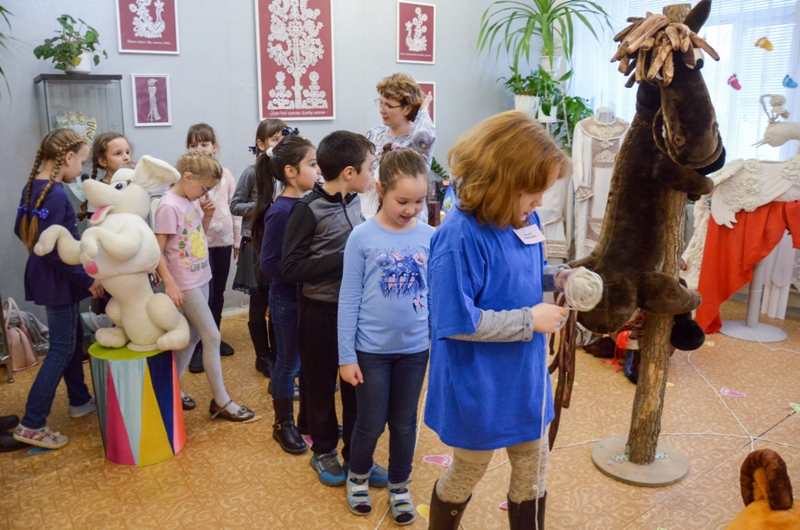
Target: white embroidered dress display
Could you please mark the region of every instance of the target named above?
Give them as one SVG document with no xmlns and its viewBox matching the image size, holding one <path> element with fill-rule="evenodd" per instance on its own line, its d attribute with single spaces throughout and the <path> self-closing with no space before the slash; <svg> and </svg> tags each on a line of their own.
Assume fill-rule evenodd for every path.
<svg viewBox="0 0 800 530">
<path fill-rule="evenodd" d="M 629 123 L 614 117 L 612 109 L 600 108 L 597 116 L 583 120 L 575 127 L 573 149 L 573 181 L 575 197 L 575 260 L 589 255 L 597 243 L 603 223 L 615 161 L 624 137 L 629 128 Z"/>
</svg>

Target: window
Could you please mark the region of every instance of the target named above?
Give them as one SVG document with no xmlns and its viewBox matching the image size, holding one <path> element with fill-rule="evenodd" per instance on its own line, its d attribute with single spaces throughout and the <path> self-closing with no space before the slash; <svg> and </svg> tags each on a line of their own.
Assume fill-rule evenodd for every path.
<svg viewBox="0 0 800 530">
<path fill-rule="evenodd" d="M 751 145 L 762 138 L 768 122 L 759 100 L 762 94 L 781 94 L 787 97 L 792 121 L 800 121 L 800 99 L 795 95 L 800 89 L 790 90 L 782 85 L 786 74 L 798 81 L 800 60 L 797 0 L 715 0 L 712 5 L 711 15 L 699 34 L 721 55 L 718 63 L 707 57 L 702 72 L 715 108 L 728 160 L 747 158 L 774 160 L 784 159 L 796 152 L 799 143 L 791 142 L 782 148 L 766 146 L 756 148 Z M 578 95 L 591 95 L 593 106 L 612 105 L 621 118 L 630 121 L 635 113 L 635 89 L 624 88 L 625 79 L 608 60 L 618 48 L 606 31 L 602 45 L 598 46 L 591 36 L 581 35 L 581 43 L 576 42 L 576 50 L 598 50 L 576 57 L 575 66 L 577 80 L 572 90 Z M 626 0 L 612 0 L 603 4 L 611 17 L 615 33 L 627 26 L 626 17 L 641 16 L 647 11 L 660 13 L 665 1 L 646 0 L 640 3 Z M 771 52 L 754 44 L 763 36 L 772 44 Z M 733 89 L 733 73 L 741 89 Z M 581 79 L 586 72 L 591 79 Z M 604 61 L 598 54 L 606 55 Z"/>
</svg>

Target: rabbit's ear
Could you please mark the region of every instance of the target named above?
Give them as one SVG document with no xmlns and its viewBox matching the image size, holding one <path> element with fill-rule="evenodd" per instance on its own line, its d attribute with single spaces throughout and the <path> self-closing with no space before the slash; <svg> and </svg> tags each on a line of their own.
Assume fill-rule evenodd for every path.
<svg viewBox="0 0 800 530">
<path fill-rule="evenodd" d="M 131 181 L 141 186 L 151 193 L 156 192 L 164 186 L 175 182 L 180 179 L 180 175 L 176 169 L 169 164 L 161 160 L 145 155 L 144 155 L 137 164 L 132 176 Z"/>
</svg>

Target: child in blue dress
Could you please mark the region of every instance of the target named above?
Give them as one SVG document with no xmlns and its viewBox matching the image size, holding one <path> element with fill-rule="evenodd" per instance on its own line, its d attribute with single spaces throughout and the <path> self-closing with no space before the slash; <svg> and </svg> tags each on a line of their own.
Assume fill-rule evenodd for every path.
<svg viewBox="0 0 800 530">
<path fill-rule="evenodd" d="M 38 152 L 28 182 L 23 191 L 14 230 L 30 252 L 25 269 L 25 286 L 26 300 L 45 307 L 50 335 L 50 349 L 37 374 L 28 396 L 25 414 L 13 435 L 17 441 L 50 449 L 59 449 L 68 443 L 67 437 L 51 430 L 46 423 L 60 380 L 64 379 L 69 399 L 69 415 L 75 419 L 96 411 L 96 405 L 84 380 L 83 361 L 83 332 L 78 302 L 87 297 L 102 298 L 104 294 L 102 286 L 90 277 L 80 265 L 67 265 L 59 258 L 57 249 L 41 257 L 32 253 L 40 234 L 50 226 L 59 225 L 65 227 L 77 239 L 77 218 L 63 184 L 73 182 L 81 173 L 83 164 L 89 156 L 89 149 L 82 137 L 70 129 L 56 129 L 45 137 Z"/>
<path fill-rule="evenodd" d="M 390 434 L 390 448 L 388 474 L 389 503 L 393 520 L 401 526 L 413 523 L 415 516 L 408 486 L 416 440 L 417 406 L 427 366 L 429 337 L 427 291 L 427 267 L 434 228 L 414 218 L 424 208 L 428 182 L 426 161 L 419 153 L 395 143 L 384 147 L 377 190 L 380 201 L 379 211 L 375 216 L 354 229 L 347 242 L 344 253 L 344 272 L 339 296 L 338 331 L 340 373 L 342 380 L 356 387 L 358 410 L 352 437 L 349 470 L 346 483 L 349 509 L 358 516 L 371 513 L 371 499 L 368 491 L 375 447 L 388 422 Z"/>
<path fill-rule="evenodd" d="M 506 448 L 512 469 L 508 494 L 511 529 L 544 529 L 545 477 L 548 454 L 546 427 L 553 417 L 552 390 L 546 362 L 545 333 L 553 333 L 568 315 L 565 308 L 543 303 L 543 291 L 562 290 L 569 273 L 566 266 L 548 267 L 543 257 L 541 225 L 535 208 L 542 204 L 542 194 L 558 180 L 569 175 L 570 161 L 541 126 L 523 112 L 510 111 L 491 117 L 467 132 L 449 152 L 448 160 L 452 173 L 459 176 L 460 203 L 450 211 L 432 240 L 430 269 L 431 359 L 425 421 L 453 451 L 453 462 L 434 486 L 430 508 L 430 530 L 457 528 L 475 485 L 481 480 L 495 449 Z"/>
</svg>

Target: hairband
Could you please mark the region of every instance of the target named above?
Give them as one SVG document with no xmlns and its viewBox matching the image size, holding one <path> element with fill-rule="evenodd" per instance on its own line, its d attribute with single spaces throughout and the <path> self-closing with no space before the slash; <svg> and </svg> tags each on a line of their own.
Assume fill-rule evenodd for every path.
<svg viewBox="0 0 800 530">
<path fill-rule="evenodd" d="M 287 136 L 298 135 L 300 134 L 298 128 L 284 127 L 282 130 L 282 134 L 285 138 Z"/>
<path fill-rule="evenodd" d="M 402 149 L 404 146 L 396 142 L 393 142 L 391 145 L 391 150 L 394 151 L 400 149 Z"/>
</svg>

